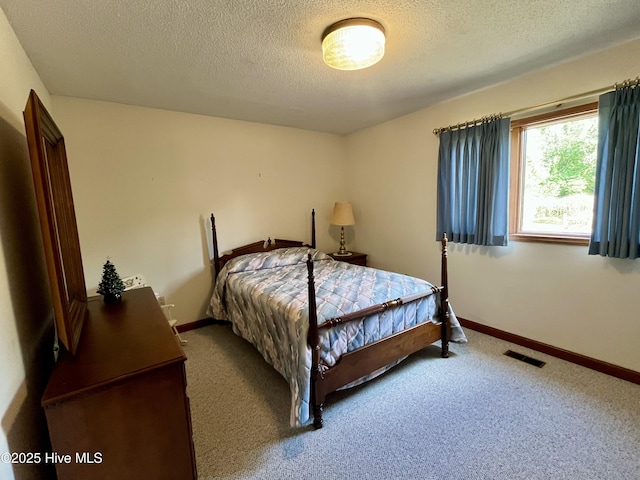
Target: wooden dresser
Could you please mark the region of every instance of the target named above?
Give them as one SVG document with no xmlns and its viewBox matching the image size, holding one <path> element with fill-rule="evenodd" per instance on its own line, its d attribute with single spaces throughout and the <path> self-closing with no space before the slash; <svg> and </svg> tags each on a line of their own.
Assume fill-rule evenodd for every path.
<svg viewBox="0 0 640 480">
<path fill-rule="evenodd" d="M 122 302 L 112 305 L 105 305 L 101 297 L 89 298 L 88 313 L 75 357 L 64 352 L 54 368 L 42 400 L 45 411 L 53 452 L 59 456 L 54 459 L 59 480 L 72 479 L 190 479 L 197 479 L 188 397 L 186 393 L 185 355 L 174 336 L 151 288 L 143 288 L 124 292 Z"/>
</svg>

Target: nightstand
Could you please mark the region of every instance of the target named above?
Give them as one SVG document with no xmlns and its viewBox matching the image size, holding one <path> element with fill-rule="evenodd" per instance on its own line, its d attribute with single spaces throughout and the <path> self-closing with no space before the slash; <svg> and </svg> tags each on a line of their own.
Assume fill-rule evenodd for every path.
<svg viewBox="0 0 640 480">
<path fill-rule="evenodd" d="M 353 254 L 346 256 L 340 256 L 333 253 L 328 254 L 336 260 L 345 262 L 356 265 L 366 266 L 367 258 L 367 254 L 355 252 L 350 252 Z"/>
</svg>

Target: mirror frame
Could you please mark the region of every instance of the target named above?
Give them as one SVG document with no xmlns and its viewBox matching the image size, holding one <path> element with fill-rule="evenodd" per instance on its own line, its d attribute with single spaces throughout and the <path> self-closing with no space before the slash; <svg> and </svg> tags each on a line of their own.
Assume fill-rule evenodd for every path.
<svg viewBox="0 0 640 480">
<path fill-rule="evenodd" d="M 65 147 L 64 137 L 34 91 L 31 90 L 24 113 L 27 140 L 29 151 L 50 287 L 58 337 L 61 342 L 72 355 L 76 353 L 87 310 L 87 294 L 84 275 Z"/>
</svg>

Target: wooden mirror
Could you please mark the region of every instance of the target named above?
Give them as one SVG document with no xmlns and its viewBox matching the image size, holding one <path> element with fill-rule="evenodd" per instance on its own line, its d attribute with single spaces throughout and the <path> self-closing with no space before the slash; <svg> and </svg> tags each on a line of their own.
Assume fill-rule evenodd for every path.
<svg viewBox="0 0 640 480">
<path fill-rule="evenodd" d="M 34 91 L 31 90 L 24 113 L 26 132 L 46 260 L 58 337 L 62 343 L 71 354 L 75 354 L 86 314 L 87 296 L 78 235 L 64 140 L 60 131 Z"/>
</svg>

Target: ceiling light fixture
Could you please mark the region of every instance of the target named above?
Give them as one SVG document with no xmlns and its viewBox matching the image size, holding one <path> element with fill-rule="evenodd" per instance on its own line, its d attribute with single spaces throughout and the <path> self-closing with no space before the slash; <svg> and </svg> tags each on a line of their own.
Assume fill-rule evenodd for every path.
<svg viewBox="0 0 640 480">
<path fill-rule="evenodd" d="M 330 67 L 341 70 L 354 70 L 363 69 L 373 65 L 381 60 L 384 55 L 385 47 L 385 30 L 381 24 L 373 20 L 365 18 L 350 18 L 334 23 L 325 30 L 322 36 L 323 61 Z"/>
</svg>

